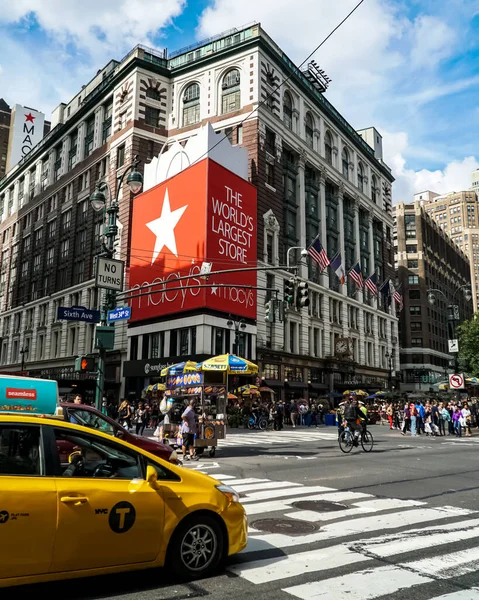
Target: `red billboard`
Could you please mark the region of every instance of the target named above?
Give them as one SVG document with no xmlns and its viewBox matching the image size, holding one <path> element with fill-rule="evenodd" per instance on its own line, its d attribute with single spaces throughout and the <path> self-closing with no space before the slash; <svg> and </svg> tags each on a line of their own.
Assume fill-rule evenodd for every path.
<svg viewBox="0 0 479 600">
<path fill-rule="evenodd" d="M 206 282 L 198 277 L 203 261 L 212 262 L 212 271 L 253 267 L 257 266 L 256 188 L 248 182 L 210 159 L 205 159 L 135 198 L 133 208 L 130 261 L 130 288 L 135 289 L 130 304 L 132 308 L 131 322 L 202 308 L 208 308 L 247 318 L 256 319 L 256 291 L 247 287 L 256 285 L 257 277 L 256 271 L 211 276 Z M 213 286 L 205 289 L 194 287 L 202 284 Z"/>
</svg>

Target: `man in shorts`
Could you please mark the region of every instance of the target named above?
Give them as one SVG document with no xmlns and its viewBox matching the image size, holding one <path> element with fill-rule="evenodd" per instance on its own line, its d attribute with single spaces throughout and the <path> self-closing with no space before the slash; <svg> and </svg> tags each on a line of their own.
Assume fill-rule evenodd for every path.
<svg viewBox="0 0 479 600">
<path fill-rule="evenodd" d="M 183 454 L 183 458 L 185 461 L 190 460 L 198 460 L 198 457 L 194 455 L 194 436 L 196 432 L 196 418 L 195 409 L 196 403 L 195 399 L 190 399 L 189 404 L 181 416 L 182 420 L 182 426 L 183 444 L 182 448 Z M 187 453 L 189 450 L 189 456 Z"/>
</svg>

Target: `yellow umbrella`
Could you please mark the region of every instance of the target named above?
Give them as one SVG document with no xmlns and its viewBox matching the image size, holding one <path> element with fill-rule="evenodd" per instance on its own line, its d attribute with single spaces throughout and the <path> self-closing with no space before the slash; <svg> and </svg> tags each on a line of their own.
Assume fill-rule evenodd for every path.
<svg viewBox="0 0 479 600">
<path fill-rule="evenodd" d="M 354 390 L 352 391 L 346 390 L 343 395 L 351 395 L 364 396 L 368 396 L 368 393 L 362 390 Z"/>
<path fill-rule="evenodd" d="M 247 359 L 230 354 L 224 354 L 205 360 L 200 366 L 201 370 L 206 371 L 226 372 L 228 374 L 249 375 L 258 373 L 258 366 Z"/>
</svg>

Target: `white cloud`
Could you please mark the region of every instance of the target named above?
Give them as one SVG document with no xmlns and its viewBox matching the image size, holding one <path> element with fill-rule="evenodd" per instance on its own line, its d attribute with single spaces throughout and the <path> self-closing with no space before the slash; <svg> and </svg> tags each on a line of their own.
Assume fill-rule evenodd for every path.
<svg viewBox="0 0 479 600">
<path fill-rule="evenodd" d="M 423 169 L 416 171 L 407 168 L 404 154 L 408 149 L 408 135 L 404 132 L 391 133 L 386 131 L 382 131 L 386 163 L 391 167 L 396 178 L 393 188 L 393 202 L 403 201 L 408 202 L 412 201 L 414 194 L 422 191 L 429 190 L 440 193 L 465 190 L 471 187 L 472 172 L 479 167 L 479 161 L 473 156 L 465 157 L 464 159 L 451 161 L 442 169 L 433 170 Z"/>
<path fill-rule="evenodd" d="M 369 0 L 362 4 L 344 25 L 327 41 L 314 58 L 333 80 L 326 95 L 356 129 L 373 125 L 384 132 L 383 146 L 386 160 L 397 180 L 392 189 L 395 200 L 411 201 L 413 193 L 427 186 L 441 193 L 453 189 L 466 189 L 470 186 L 471 174 L 477 163 L 473 157 L 455 160 L 447 141 L 451 129 L 443 131 L 444 143 L 426 147 L 420 135 L 432 131 L 421 111 L 422 107 L 440 97 L 451 96 L 479 84 L 479 77 L 454 78 L 441 72 L 441 62 L 455 53 L 459 37 L 464 35 L 466 25 L 458 26 L 458 18 L 470 19 L 471 9 L 462 5 L 468 0 L 453 0 L 457 7 L 449 6 L 451 13 L 443 17 L 421 13 L 421 4 L 416 5 L 420 12 L 414 20 L 408 19 L 400 12 L 400 5 L 387 0 Z M 265 30 L 298 65 L 312 50 L 341 20 L 355 4 L 356 0 L 333 2 L 329 0 L 296 0 L 292 12 L 290 0 L 241 0 L 215 0 L 201 15 L 197 37 L 206 37 L 252 20 L 260 22 Z M 440 170 L 411 170 L 406 163 L 412 159 L 417 163 L 446 165 Z"/>
</svg>

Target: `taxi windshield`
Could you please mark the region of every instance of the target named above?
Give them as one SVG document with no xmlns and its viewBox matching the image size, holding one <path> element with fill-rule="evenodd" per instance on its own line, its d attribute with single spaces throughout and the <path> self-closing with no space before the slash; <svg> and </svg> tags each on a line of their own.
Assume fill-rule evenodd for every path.
<svg viewBox="0 0 479 600">
<path fill-rule="evenodd" d="M 71 417 L 71 421 L 80 425 L 98 430 L 111 435 L 115 435 L 116 431 L 115 427 L 100 415 L 94 412 L 82 409 L 75 409 L 69 408 L 68 410 Z"/>
</svg>

